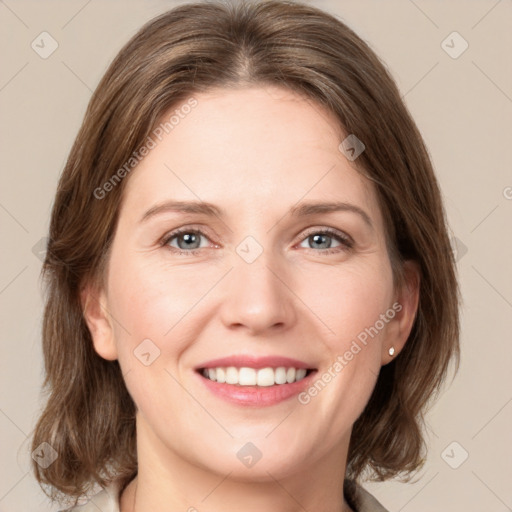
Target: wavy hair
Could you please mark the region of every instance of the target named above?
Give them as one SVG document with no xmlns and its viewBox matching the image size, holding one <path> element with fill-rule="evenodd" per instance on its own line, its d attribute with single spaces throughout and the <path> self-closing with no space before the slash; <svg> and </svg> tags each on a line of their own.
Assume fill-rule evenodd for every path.
<svg viewBox="0 0 512 512">
<path fill-rule="evenodd" d="M 459 365 L 459 287 L 440 189 L 425 144 L 389 71 L 366 42 L 339 19 L 317 8 L 293 0 L 227 2 L 213 1 L 180 5 L 147 22 L 118 53 L 95 90 L 61 176 L 52 211 L 47 252 L 42 271 L 46 289 L 42 340 L 44 353 L 46 404 L 34 431 L 32 449 L 47 441 L 60 456 L 46 469 L 33 462 L 36 478 L 52 499 L 59 493 L 76 498 L 86 494 L 94 483 L 105 487 L 114 477 L 126 485 L 137 473 L 135 405 L 125 386 L 118 361 L 106 361 L 95 352 L 82 310 L 80 291 L 87 281 L 102 279 L 128 174 L 104 191 L 105 186 L 142 145 L 168 111 L 191 96 L 218 87 L 228 88 L 269 84 L 291 89 L 327 108 L 339 121 L 340 128 L 364 142 L 366 149 L 357 159 L 357 170 L 375 183 L 379 204 L 385 221 L 386 241 L 396 286 L 404 282 L 403 264 L 407 259 L 416 261 L 420 270 L 420 293 L 417 314 L 408 340 L 398 357 L 382 367 L 372 396 L 353 427 L 347 462 L 347 478 L 359 479 L 367 469 L 372 480 L 383 480 L 398 476 L 405 478 L 422 466 L 426 449 L 424 412 L 439 390 L 453 358 Z"/>
</svg>

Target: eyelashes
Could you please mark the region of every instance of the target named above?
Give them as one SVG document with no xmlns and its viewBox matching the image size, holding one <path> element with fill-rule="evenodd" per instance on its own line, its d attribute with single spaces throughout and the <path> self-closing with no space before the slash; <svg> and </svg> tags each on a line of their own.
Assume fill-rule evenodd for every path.
<svg viewBox="0 0 512 512">
<path fill-rule="evenodd" d="M 311 243 L 313 247 L 306 247 L 306 249 L 322 255 L 326 255 L 351 251 L 354 246 L 353 240 L 347 235 L 332 228 L 324 227 L 322 228 L 313 228 L 308 230 L 302 235 L 300 243 L 316 237 Z M 183 256 L 193 256 L 197 254 L 207 247 L 194 247 L 190 249 L 184 249 L 170 245 L 172 241 L 179 239 L 186 242 L 191 242 L 191 245 L 201 240 L 201 236 L 209 240 L 205 232 L 200 229 L 188 227 L 179 228 L 165 235 L 160 241 L 160 245 L 168 250 L 172 253 Z M 340 245 L 336 247 L 320 248 L 315 248 L 314 244 L 324 245 L 326 238 L 336 240 Z"/>
<path fill-rule="evenodd" d="M 322 249 L 319 251 L 325 254 L 330 254 L 334 252 L 338 252 L 341 250 L 345 250 L 352 249 L 354 244 L 351 238 L 339 231 L 332 228 L 325 227 L 320 229 L 316 228 L 306 231 L 303 235 L 303 240 L 307 240 L 315 235 L 320 235 L 324 236 L 327 235 L 327 238 L 332 238 L 340 242 L 341 246 L 337 248 L 332 248 Z M 314 248 L 308 247 L 308 249 L 314 250 Z M 323 243 L 321 242 L 315 241 L 315 243 Z"/>
</svg>

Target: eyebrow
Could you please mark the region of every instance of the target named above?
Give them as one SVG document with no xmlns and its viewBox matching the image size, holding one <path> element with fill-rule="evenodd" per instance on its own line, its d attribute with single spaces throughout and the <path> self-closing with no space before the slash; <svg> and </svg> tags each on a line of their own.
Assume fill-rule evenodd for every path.
<svg viewBox="0 0 512 512">
<path fill-rule="evenodd" d="M 156 215 L 169 212 L 199 214 L 210 216 L 224 217 L 225 213 L 222 209 L 211 203 L 200 201 L 168 201 L 151 207 L 142 217 L 140 221 L 141 223 Z M 346 211 L 353 212 L 360 216 L 369 227 L 373 230 L 373 224 L 371 218 L 363 209 L 356 205 L 345 202 L 310 202 L 308 203 L 301 203 L 292 207 L 289 212 L 292 217 L 301 218 L 318 214 Z"/>
</svg>

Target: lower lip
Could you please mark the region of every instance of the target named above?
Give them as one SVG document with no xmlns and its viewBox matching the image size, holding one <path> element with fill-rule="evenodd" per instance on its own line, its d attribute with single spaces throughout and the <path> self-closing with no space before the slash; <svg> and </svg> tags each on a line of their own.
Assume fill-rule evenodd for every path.
<svg viewBox="0 0 512 512">
<path fill-rule="evenodd" d="M 271 406 L 286 400 L 298 394 L 310 385 L 312 377 L 316 374 L 316 370 L 314 370 L 301 380 L 297 382 L 270 386 L 242 386 L 216 382 L 206 378 L 199 373 L 196 372 L 199 378 L 210 391 L 219 397 L 231 403 L 238 405 L 258 407 Z"/>
</svg>

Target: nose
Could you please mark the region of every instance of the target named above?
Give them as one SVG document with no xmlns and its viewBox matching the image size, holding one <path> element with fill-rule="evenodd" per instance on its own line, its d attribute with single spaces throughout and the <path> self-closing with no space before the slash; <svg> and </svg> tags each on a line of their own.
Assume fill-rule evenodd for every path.
<svg viewBox="0 0 512 512">
<path fill-rule="evenodd" d="M 245 330 L 252 335 L 262 335 L 277 331 L 281 332 L 291 327 L 296 320 L 297 316 L 295 304 L 295 297 L 289 286 L 287 277 L 283 269 L 276 265 L 275 261 L 269 261 L 264 252 L 256 261 L 249 263 L 242 261 L 237 262 L 234 269 L 230 272 L 229 281 L 221 308 L 221 315 L 224 325 L 229 329 Z"/>
</svg>

